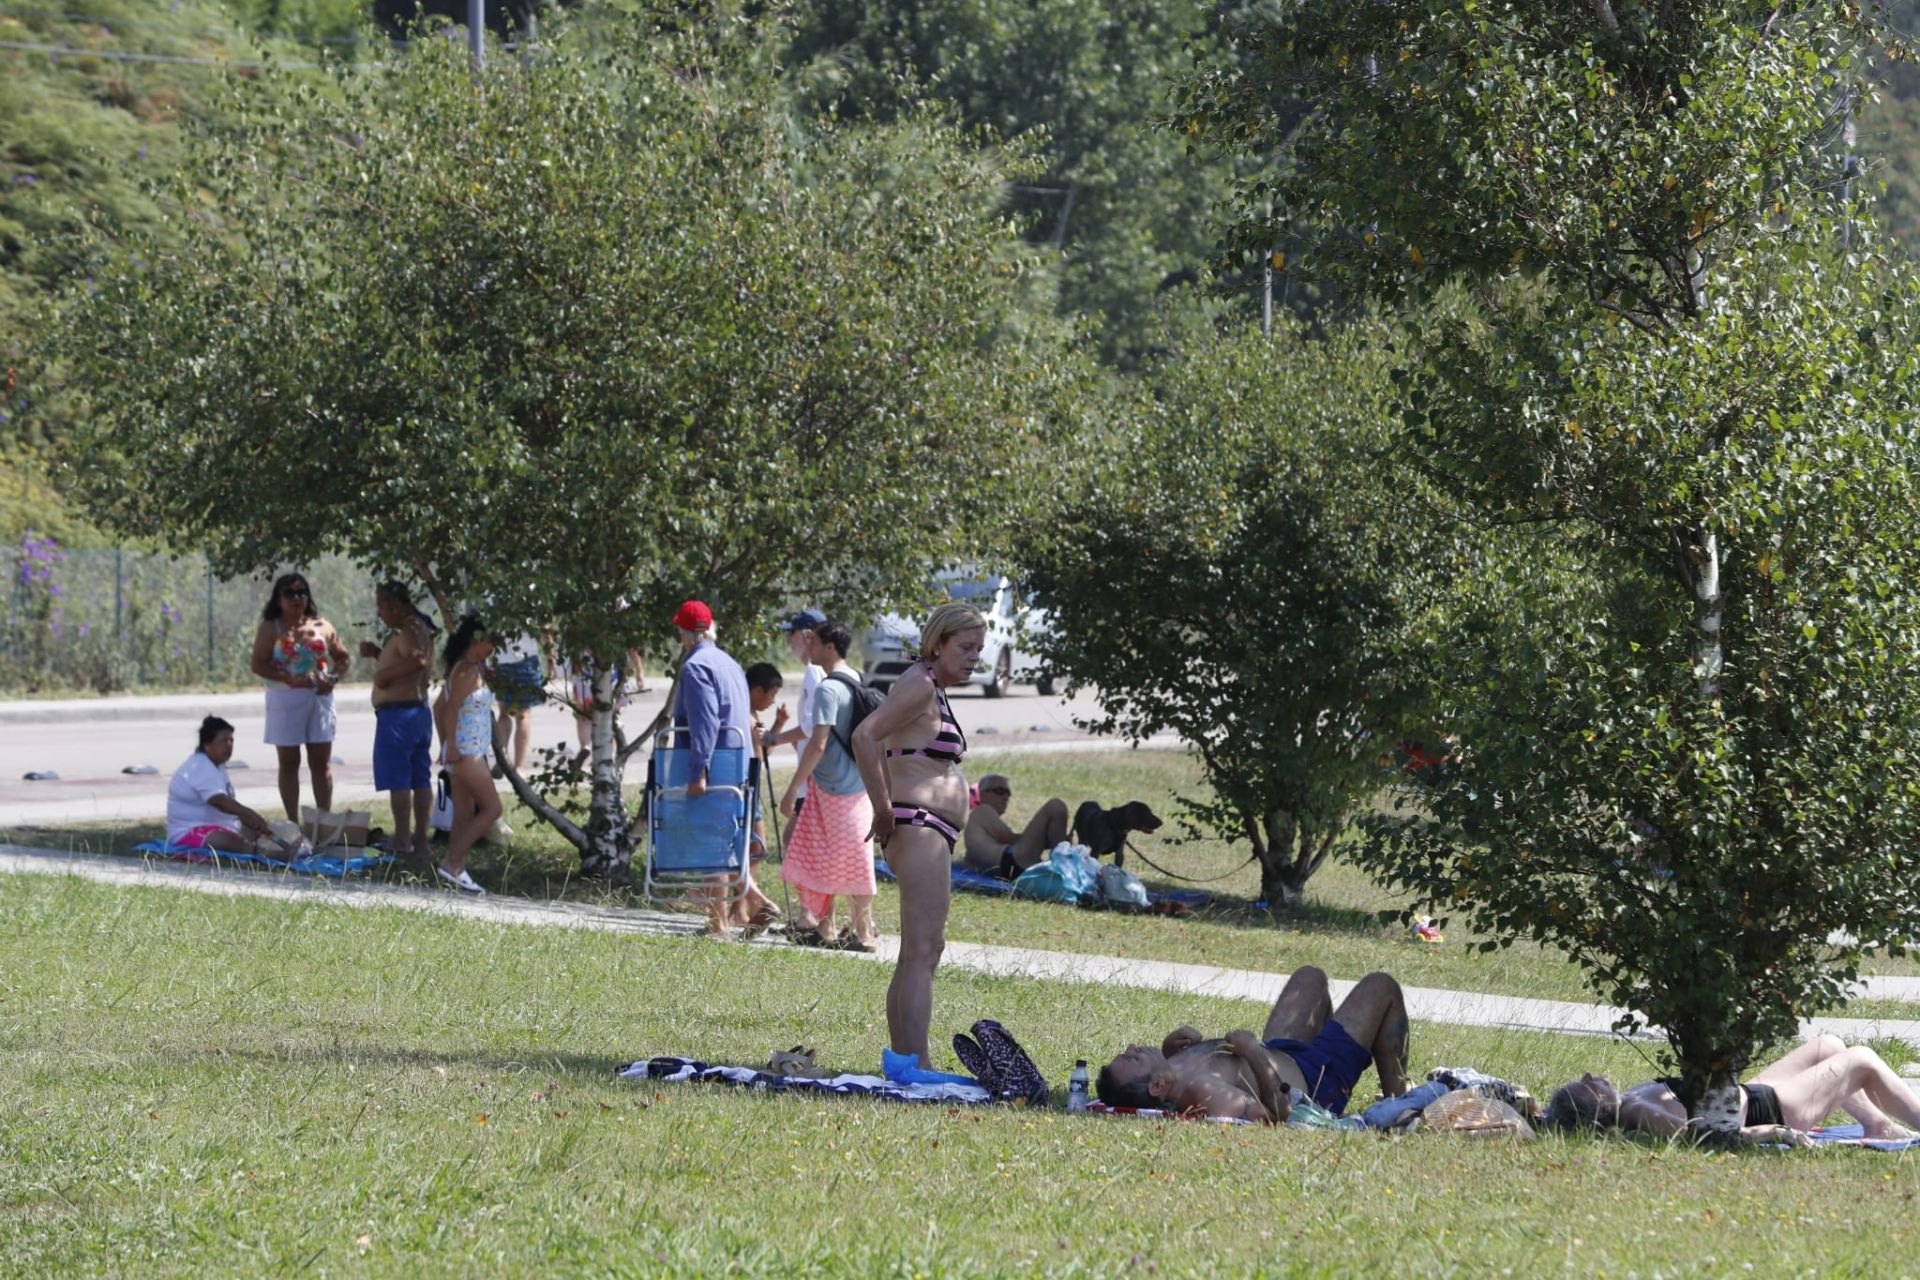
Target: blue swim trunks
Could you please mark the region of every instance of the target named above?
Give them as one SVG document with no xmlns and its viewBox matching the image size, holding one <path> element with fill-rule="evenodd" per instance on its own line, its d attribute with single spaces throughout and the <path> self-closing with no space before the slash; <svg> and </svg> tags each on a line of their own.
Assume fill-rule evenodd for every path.
<svg viewBox="0 0 1920 1280">
<path fill-rule="evenodd" d="M 1291 1056 L 1307 1084 L 1310 1098 L 1336 1115 L 1342 1114 L 1359 1079 L 1373 1062 L 1370 1050 L 1358 1044 L 1337 1021 L 1328 1020 L 1311 1045 L 1288 1037 L 1264 1041 L 1267 1048 Z"/>
<path fill-rule="evenodd" d="M 499 664 L 490 683 L 500 705 L 510 716 L 539 707 L 546 700 L 543 664 L 538 657 L 530 657 L 519 661 Z"/>
<path fill-rule="evenodd" d="M 432 713 L 423 701 L 376 707 L 376 730 L 373 752 L 374 787 L 381 791 L 425 790 L 432 786 L 431 753 L 433 729 Z"/>
</svg>

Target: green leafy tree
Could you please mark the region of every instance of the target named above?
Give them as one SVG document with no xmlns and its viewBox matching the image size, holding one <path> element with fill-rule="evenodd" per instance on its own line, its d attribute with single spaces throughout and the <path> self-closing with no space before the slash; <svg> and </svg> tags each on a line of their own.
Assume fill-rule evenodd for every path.
<svg viewBox="0 0 1920 1280">
<path fill-rule="evenodd" d="M 458 46 L 425 40 L 379 75 L 344 70 L 328 83 L 276 73 L 238 84 L 222 122 L 198 140 L 186 181 L 206 186 L 209 216 L 173 228 L 180 250 L 126 253 L 66 305 L 51 333 L 85 407 L 67 478 L 105 522 L 211 548 L 220 569 L 241 570 L 339 550 L 382 572 L 418 567 L 485 607 L 496 628 L 551 631 L 563 653 L 615 655 L 639 637 L 667 635 L 679 599 L 705 597 L 730 635 L 752 634 L 791 591 L 853 613 L 1020 515 L 1006 479 L 1052 431 L 1046 398 L 1073 367 L 1037 342 L 997 351 L 991 341 L 1020 280 L 1022 249 L 990 213 L 1013 157 L 978 149 L 930 111 L 878 128 L 794 118 L 761 25 L 723 14 L 681 33 L 639 24 L 576 42 L 559 33 L 529 62 L 499 57 L 476 79 Z M 516 775 L 518 795 L 579 847 L 587 874 L 623 877 L 639 834 L 621 794 L 621 767 L 649 735 L 623 735 L 605 662 L 592 701 L 591 801 L 582 822 Z M 996 465 L 953 467 L 964 451 Z"/>
<path fill-rule="evenodd" d="M 1043 171 L 1009 190 L 1009 202 L 1034 242 L 1058 252 L 1056 305 L 1067 315 L 1092 318 L 1105 358 L 1131 368 L 1159 344 L 1167 318 L 1158 304 L 1170 279 L 1197 282 L 1216 246 L 1210 211 L 1228 192 L 1231 168 L 1219 158 L 1190 151 L 1162 128 L 1170 85 L 1189 64 L 1194 43 L 1207 43 L 1206 6 L 1186 0 L 1049 0 L 1015 3 L 961 0 L 809 0 L 795 7 L 794 50 L 806 85 L 848 114 L 869 113 L 887 119 L 924 97 L 947 101 L 967 120 L 1008 139 L 1038 139 Z"/>
<path fill-rule="evenodd" d="M 1914 293 L 1906 277 L 1864 256 L 1836 256 L 1839 160 L 1829 148 L 1860 44 L 1874 34 L 1852 7 L 1818 3 L 1471 0 L 1303 0 L 1242 27 L 1252 66 L 1199 74 L 1183 100 L 1195 129 L 1231 147 L 1272 142 L 1272 99 L 1286 93 L 1315 104 L 1264 195 L 1290 216 L 1234 229 L 1243 245 L 1281 237 L 1301 267 L 1371 296 L 1421 303 L 1443 282 L 1465 280 L 1477 306 L 1415 311 L 1427 342 L 1402 372 L 1408 448 L 1485 525 L 1519 530 L 1493 537 L 1435 671 L 1464 747 L 1449 778 L 1419 797 L 1426 819 L 1385 824 L 1365 860 L 1427 904 L 1454 904 L 1499 936 L 1557 943 L 1588 969 L 1599 991 L 1666 1030 L 1690 1107 L 1704 1126 L 1723 1127 L 1734 1079 L 1758 1045 L 1793 1033 L 1795 1016 L 1839 997 L 1865 948 L 1904 941 L 1915 919 L 1920 610 L 1912 536 Z"/>
<path fill-rule="evenodd" d="M 1382 326 L 1364 324 L 1315 343 L 1286 328 L 1272 340 L 1246 328 L 1192 339 L 1146 374 L 1135 394 L 1115 407 L 1097 455 L 1063 492 L 1058 512 L 1033 528 L 1019 554 L 1051 622 L 1041 650 L 1048 666 L 1093 689 L 1104 714 L 1095 727 L 1134 739 L 1176 732 L 1199 753 L 1212 795 L 1186 800 L 1191 825 L 1249 842 L 1261 868 L 1262 894 L 1274 910 L 1294 907 L 1359 805 L 1372 796 L 1404 733 L 1419 724 L 1422 683 L 1398 660 L 1395 642 L 1414 628 L 1440 539 L 1415 521 L 1411 507 L 1390 498 L 1384 452 L 1391 399 L 1388 335 Z"/>
</svg>

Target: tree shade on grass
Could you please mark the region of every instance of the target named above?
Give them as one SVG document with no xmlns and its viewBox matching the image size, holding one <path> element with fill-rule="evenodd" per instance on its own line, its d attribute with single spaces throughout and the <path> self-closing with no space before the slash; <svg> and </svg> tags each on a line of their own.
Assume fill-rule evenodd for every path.
<svg viewBox="0 0 1920 1280">
<path fill-rule="evenodd" d="M 1306 100 L 1315 113 L 1284 145 L 1287 163 L 1245 191 L 1252 215 L 1230 233 L 1243 246 L 1281 242 L 1300 269 L 1408 307 L 1423 339 L 1400 371 L 1406 450 L 1487 532 L 1430 669 L 1462 748 L 1445 778 L 1414 796 L 1415 817 L 1379 824 L 1365 864 L 1433 907 L 1457 908 L 1493 934 L 1552 942 L 1590 970 L 1604 994 L 1667 1027 L 1696 1117 L 1799 1011 L 1830 1001 L 1866 949 L 1904 945 L 1919 918 L 1920 564 L 1912 537 L 1916 305 L 1909 273 L 1862 253 L 1835 253 L 1842 215 L 1865 227 L 1865 209 L 1836 205 L 1838 158 L 1829 148 L 1871 20 L 1847 5 L 1613 0 L 1574 5 L 1517 0 L 1310 1 L 1248 18 L 1241 47 L 1258 71 L 1206 69 L 1186 86 L 1183 111 L 1194 132 L 1236 151 L 1281 144 L 1273 100 Z M 1469 305 L 1441 305 L 1441 285 L 1471 285 Z M 1838 930 L 1855 940 L 1832 959 L 1826 940 Z"/>
<path fill-rule="evenodd" d="M 497 629 L 551 634 L 562 655 L 602 654 L 591 702 L 590 804 L 570 815 L 516 776 L 519 796 L 574 841 L 588 875 L 624 877 L 637 832 L 619 793 L 619 764 L 646 741 L 616 728 L 611 665 L 629 645 L 673 638 L 668 622 L 681 598 L 705 597 L 727 635 L 752 637 L 791 593 L 851 614 L 993 536 L 1023 508 L 1007 478 L 1061 429 L 1055 396 L 1076 368 L 1041 338 L 996 342 L 1019 289 L 1025 251 L 992 209 L 1019 156 L 977 146 L 931 108 L 881 127 L 798 117 L 788 108 L 768 24 L 726 11 L 679 29 L 673 17 L 551 37 L 534 59 L 495 58 L 476 79 L 459 48 L 429 40 L 375 72 L 342 70 L 328 82 L 270 71 L 239 84 L 192 152 L 176 208 L 204 185 L 205 212 L 172 229 L 180 246 L 121 250 L 49 325 L 50 352 L 85 411 L 65 477 L 107 524 L 211 548 L 219 566 L 243 569 L 339 549 L 378 572 L 422 572 L 486 611 Z"/>
</svg>

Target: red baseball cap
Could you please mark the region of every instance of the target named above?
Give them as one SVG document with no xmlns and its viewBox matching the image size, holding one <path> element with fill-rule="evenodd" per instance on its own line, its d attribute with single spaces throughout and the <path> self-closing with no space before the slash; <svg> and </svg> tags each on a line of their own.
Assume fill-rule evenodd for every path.
<svg viewBox="0 0 1920 1280">
<path fill-rule="evenodd" d="M 713 616 L 709 606 L 697 600 L 688 600 L 682 604 L 673 619 L 674 625 L 680 629 L 692 632 L 704 631 L 712 626 Z"/>
</svg>

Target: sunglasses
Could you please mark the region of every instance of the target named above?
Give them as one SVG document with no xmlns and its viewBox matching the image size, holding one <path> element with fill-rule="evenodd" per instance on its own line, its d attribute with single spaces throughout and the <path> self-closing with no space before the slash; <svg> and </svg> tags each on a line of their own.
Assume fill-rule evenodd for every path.
<svg viewBox="0 0 1920 1280">
<path fill-rule="evenodd" d="M 282 595 L 289 597 L 297 597 L 306 598 L 310 596 L 309 588 L 302 586 L 291 586 L 283 589 Z"/>
</svg>

